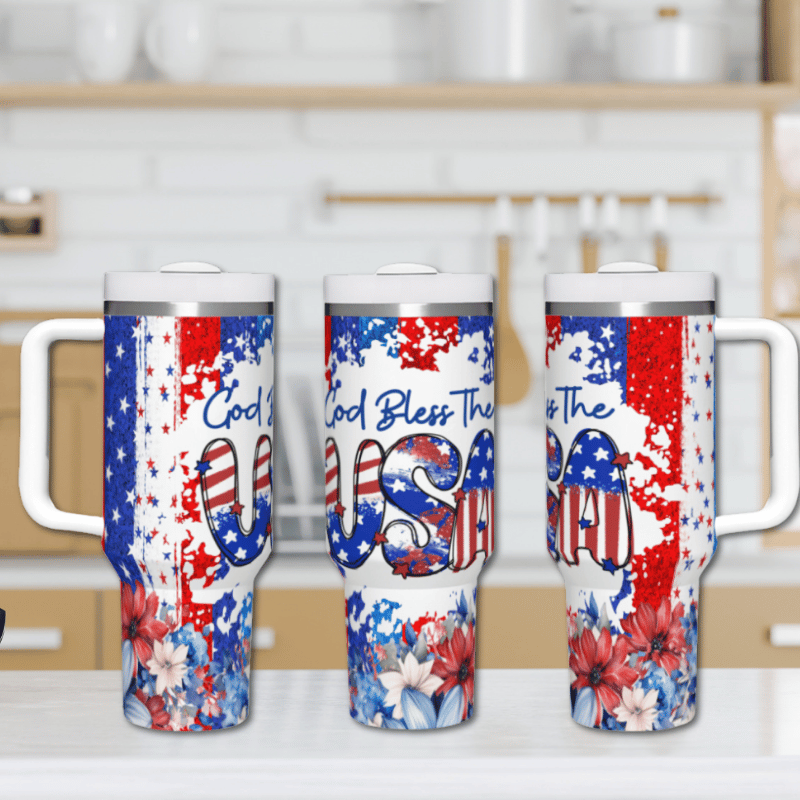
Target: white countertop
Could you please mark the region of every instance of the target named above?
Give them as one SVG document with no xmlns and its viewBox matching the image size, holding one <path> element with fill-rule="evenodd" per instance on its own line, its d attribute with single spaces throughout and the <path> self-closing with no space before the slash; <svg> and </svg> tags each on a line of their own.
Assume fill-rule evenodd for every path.
<svg viewBox="0 0 800 800">
<path fill-rule="evenodd" d="M 476 715 L 471 722 L 442 731 L 412 732 L 369 729 L 351 720 L 348 710 L 346 675 L 343 671 L 258 671 L 253 674 L 251 718 L 237 729 L 200 734 L 147 731 L 127 723 L 122 715 L 120 678 L 117 672 L 0 672 L 0 796 L 11 798 L 188 798 L 368 798 L 372 799 L 581 797 L 602 798 L 797 798 L 800 793 L 800 670 L 701 670 L 698 685 L 698 716 L 688 727 L 661 732 L 634 734 L 589 730 L 574 724 L 569 715 L 567 670 L 483 670 L 476 677 Z"/>
<path fill-rule="evenodd" d="M 70 557 L 0 557 L 0 589 L 26 589 L 69 588 L 114 589 L 119 587 L 119 579 L 105 557 L 74 556 Z M 800 585 L 800 550 L 784 549 L 764 552 L 756 556 L 745 557 L 719 552 L 702 576 L 702 585 L 776 585 L 787 586 Z M 313 589 L 342 587 L 342 579 L 327 555 L 322 550 L 317 554 L 273 554 L 256 579 L 256 587 L 266 589 L 290 588 Z M 549 557 L 529 558 L 498 557 L 492 559 L 481 574 L 480 586 L 543 586 L 560 587 L 564 584 L 560 573 Z"/>
</svg>

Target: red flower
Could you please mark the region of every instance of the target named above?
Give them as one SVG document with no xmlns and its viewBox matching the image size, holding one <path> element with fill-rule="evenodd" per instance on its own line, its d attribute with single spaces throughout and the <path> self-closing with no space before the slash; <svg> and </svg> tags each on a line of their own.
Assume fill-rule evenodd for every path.
<svg viewBox="0 0 800 800">
<path fill-rule="evenodd" d="M 621 637 L 626 643 L 628 653 L 645 652 L 644 661 L 650 660 L 670 673 L 678 667 L 687 648 L 684 632 L 681 621 L 684 611 L 683 603 L 679 603 L 671 610 L 669 596 L 663 596 L 657 613 L 649 603 L 643 602 L 636 611 L 620 622 L 627 636 Z"/>
<path fill-rule="evenodd" d="M 439 657 L 434 663 L 431 672 L 443 680 L 442 685 L 435 691 L 439 694 L 445 694 L 455 686 L 460 686 L 464 694 L 464 701 L 463 718 L 466 719 L 469 705 L 472 703 L 474 694 L 475 644 L 473 627 L 469 625 L 466 637 L 460 627 L 455 628 L 452 638 L 444 641 L 436 648 L 436 652 Z"/>
<path fill-rule="evenodd" d="M 639 674 L 627 664 L 627 650 L 623 635 L 618 637 L 616 644 L 612 645 L 611 634 L 607 628 L 602 629 L 599 639 L 596 640 L 591 630 L 586 626 L 580 636 L 570 640 L 570 650 L 569 667 L 576 674 L 576 679 L 571 686 L 577 690 L 588 686 L 594 691 L 597 702 L 597 725 L 602 720 L 602 707 L 610 713 L 622 703 L 621 691 L 624 686 L 632 687 Z"/>
<path fill-rule="evenodd" d="M 121 608 L 122 638 L 130 640 L 138 660 L 144 667 L 153 656 L 153 643 L 155 639 L 161 640 L 165 636 L 169 629 L 165 623 L 155 618 L 158 605 L 158 599 L 155 591 L 145 598 L 145 591 L 142 584 L 137 583 L 135 595 L 128 584 L 123 584 Z"/>
<path fill-rule="evenodd" d="M 170 715 L 165 709 L 165 702 L 162 696 L 147 697 L 141 689 L 136 691 L 136 696 L 147 708 L 150 713 L 152 720 L 152 728 L 165 730 L 170 728 L 170 723 L 171 719 Z"/>
</svg>

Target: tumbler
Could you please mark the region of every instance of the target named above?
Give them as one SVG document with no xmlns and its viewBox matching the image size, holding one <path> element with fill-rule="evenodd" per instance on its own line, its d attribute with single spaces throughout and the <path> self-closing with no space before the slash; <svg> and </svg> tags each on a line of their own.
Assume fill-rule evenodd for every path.
<svg viewBox="0 0 800 800">
<path fill-rule="evenodd" d="M 696 712 L 699 577 L 715 552 L 719 534 L 772 528 L 787 518 L 797 501 L 800 466 L 798 450 L 798 348 L 788 330 L 774 320 L 715 318 L 715 281 L 712 273 L 661 273 L 650 265 L 623 263 L 605 266 L 596 274 L 547 275 L 545 281 L 547 340 L 545 378 L 547 473 L 547 545 L 565 580 L 572 716 L 577 723 L 594 728 L 631 731 L 662 730 L 688 723 Z M 767 342 L 771 355 L 772 494 L 761 511 L 716 517 L 715 342 L 751 339 Z"/>
<path fill-rule="evenodd" d="M 327 542 L 330 555 L 345 580 L 350 711 L 355 720 L 370 726 L 399 729 L 443 728 L 470 718 L 474 707 L 475 643 L 475 606 L 478 574 L 494 547 L 494 349 L 491 277 L 477 274 L 440 274 L 429 266 L 402 264 L 380 268 L 375 275 L 326 276 L 324 285 L 326 366 L 325 428 Z"/>
<path fill-rule="evenodd" d="M 134 725 L 165 730 L 208 730 L 235 726 L 248 716 L 254 578 L 271 551 L 274 279 L 271 275 L 225 274 L 211 265 L 181 262 L 154 273 L 108 273 L 105 277 L 105 320 L 53 320 L 36 325 L 22 345 L 20 491 L 27 513 L 42 526 L 103 535 L 103 550 L 121 579 L 121 623 L 124 714 Z M 104 340 L 104 518 L 66 513 L 55 508 L 49 494 L 48 422 L 49 418 L 49 345 L 58 339 Z"/>
</svg>

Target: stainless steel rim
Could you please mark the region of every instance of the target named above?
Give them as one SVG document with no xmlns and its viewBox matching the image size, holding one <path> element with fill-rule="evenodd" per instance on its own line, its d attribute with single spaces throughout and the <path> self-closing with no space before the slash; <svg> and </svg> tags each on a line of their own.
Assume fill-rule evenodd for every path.
<svg viewBox="0 0 800 800">
<path fill-rule="evenodd" d="M 492 302 L 478 302 L 474 303 L 442 303 L 420 304 L 403 303 L 389 304 L 325 303 L 325 316 L 347 316 L 362 317 L 366 316 L 387 317 L 432 317 L 455 316 L 492 316 L 493 312 Z"/>
<path fill-rule="evenodd" d="M 104 306 L 104 314 L 112 316 L 153 316 L 176 317 L 227 317 L 272 315 L 274 303 L 270 302 L 244 302 L 240 303 L 226 302 L 146 302 L 124 301 L 105 301 Z"/>
<path fill-rule="evenodd" d="M 612 302 L 582 303 L 546 302 L 545 307 L 547 316 L 627 317 L 695 316 L 700 315 L 715 315 L 715 301 L 682 301 L 678 302 Z"/>
</svg>

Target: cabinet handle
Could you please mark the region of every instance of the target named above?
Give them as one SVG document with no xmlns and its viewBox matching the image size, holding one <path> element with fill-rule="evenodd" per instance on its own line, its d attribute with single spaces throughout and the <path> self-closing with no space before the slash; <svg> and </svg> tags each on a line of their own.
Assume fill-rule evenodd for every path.
<svg viewBox="0 0 800 800">
<path fill-rule="evenodd" d="M 275 630 L 270 627 L 258 627 L 253 630 L 252 645 L 251 649 L 273 649 L 275 645 Z"/>
<path fill-rule="evenodd" d="M 773 646 L 780 647 L 800 647 L 800 624 L 775 624 L 770 627 L 770 641 Z"/>
<path fill-rule="evenodd" d="M 0 650 L 26 651 L 35 650 L 44 650 L 57 651 L 62 647 L 62 631 L 58 628 L 6 628 L 3 638 Z"/>
</svg>

